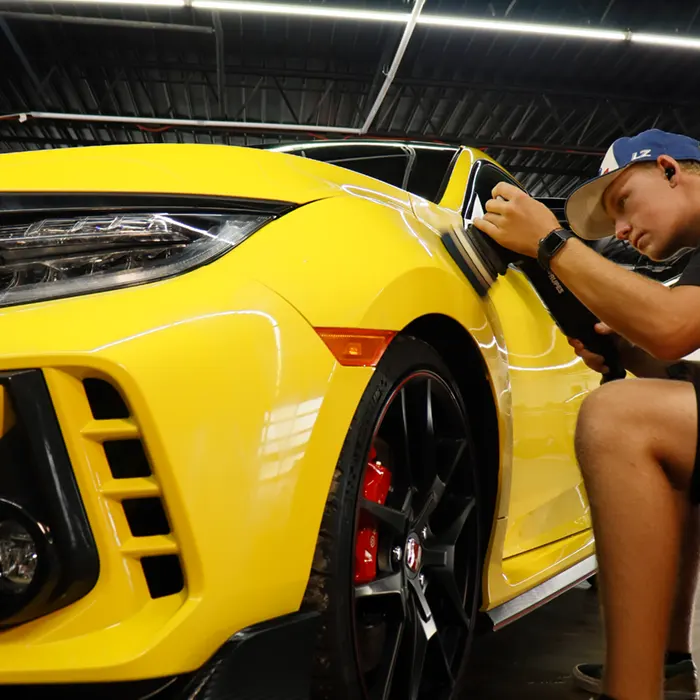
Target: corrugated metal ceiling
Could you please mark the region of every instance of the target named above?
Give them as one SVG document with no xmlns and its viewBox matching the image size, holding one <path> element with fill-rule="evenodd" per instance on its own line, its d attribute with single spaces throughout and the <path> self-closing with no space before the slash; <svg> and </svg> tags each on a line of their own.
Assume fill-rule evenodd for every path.
<svg viewBox="0 0 700 700">
<path fill-rule="evenodd" d="M 256 128 L 254 122 L 361 127 L 398 45 L 404 26 L 383 24 L 178 9 L 91 4 L 3 2 L 0 8 L 0 114 L 45 112 L 252 122 L 248 129 L 171 127 L 10 118 L 0 120 L 0 150 L 146 141 L 192 141 L 251 144 L 323 136 L 317 132 L 282 134 Z M 700 51 L 592 41 L 418 26 L 369 135 L 471 144 L 485 148 L 538 195 L 562 196 L 596 169 L 603 149 L 617 136 L 656 126 L 700 136 L 700 99 L 695 76 L 700 75 Z M 427 0 L 423 12 L 700 36 L 700 3 L 676 0 L 666 2 L 599 0 L 561 3 L 550 0 Z M 322 6 L 411 11 L 401 0 L 330 0 Z M 111 20 L 103 23 L 76 24 L 65 17 Z M 118 24 L 113 21 L 160 23 L 164 27 Z"/>
</svg>

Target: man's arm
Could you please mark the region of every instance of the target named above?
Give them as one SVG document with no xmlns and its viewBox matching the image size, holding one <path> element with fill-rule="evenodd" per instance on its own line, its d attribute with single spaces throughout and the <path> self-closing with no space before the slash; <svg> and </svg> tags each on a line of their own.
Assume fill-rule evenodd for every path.
<svg viewBox="0 0 700 700">
<path fill-rule="evenodd" d="M 668 369 L 675 362 L 659 360 L 653 357 L 650 354 L 638 347 L 631 346 L 626 348 L 622 352 L 622 362 L 627 370 L 637 377 L 642 378 L 660 378 L 665 379 L 669 378 Z"/>
<path fill-rule="evenodd" d="M 570 239 L 552 261 L 551 269 L 581 302 L 585 305 L 601 320 L 633 344 L 645 350 L 654 357 L 664 360 L 677 360 L 700 347 L 700 288 L 688 286 L 672 288 L 623 268 L 604 258 L 577 239 Z"/>
<path fill-rule="evenodd" d="M 671 289 L 660 283 L 623 268 L 604 258 L 577 239 L 570 239 L 552 260 L 551 269 L 581 302 L 585 305 L 602 321 L 619 334 L 654 357 L 669 361 L 681 358 L 700 347 L 700 287 L 684 286 Z M 486 206 L 487 212 L 483 218 L 474 219 L 474 225 L 506 248 L 535 258 L 540 239 L 559 226 L 557 219 L 546 207 L 515 187 L 504 182 L 496 186 L 493 191 L 494 198 L 501 196 L 506 199 L 490 199 Z"/>
</svg>

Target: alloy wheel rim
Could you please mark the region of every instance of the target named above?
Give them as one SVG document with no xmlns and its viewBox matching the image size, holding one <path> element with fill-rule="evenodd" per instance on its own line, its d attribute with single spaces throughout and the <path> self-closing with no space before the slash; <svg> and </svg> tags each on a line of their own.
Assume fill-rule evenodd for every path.
<svg viewBox="0 0 700 700">
<path fill-rule="evenodd" d="M 478 566 L 478 540 L 479 534 L 474 476 L 469 459 L 469 434 L 463 408 L 446 382 L 432 371 L 417 371 L 407 376 L 391 393 L 376 424 L 370 450 L 391 474 L 392 485 L 383 504 L 359 495 L 355 525 L 355 581 L 352 588 L 353 628 L 356 656 L 365 696 L 372 700 L 418 700 L 423 697 L 450 697 L 466 643 L 474 627 Z M 359 533 L 370 522 L 376 527 L 376 576 L 367 581 L 368 570 L 358 557 L 365 555 Z M 365 578 L 358 582 L 358 563 Z"/>
</svg>

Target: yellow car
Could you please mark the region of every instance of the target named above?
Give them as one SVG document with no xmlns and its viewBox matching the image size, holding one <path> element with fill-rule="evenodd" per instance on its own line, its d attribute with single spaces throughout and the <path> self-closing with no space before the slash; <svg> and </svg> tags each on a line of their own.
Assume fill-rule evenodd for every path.
<svg viewBox="0 0 700 700">
<path fill-rule="evenodd" d="M 88 697 L 251 698 L 407 699 L 457 697 L 471 643 L 481 629 L 497 629 L 596 572 L 589 510 L 571 439 L 580 402 L 601 381 L 573 353 L 557 321 L 521 267 L 496 262 L 467 234 L 469 221 L 505 171 L 479 150 L 427 144 L 339 141 L 256 149 L 209 145 L 129 145 L 7 154 L 0 157 L 0 389 L 2 396 L 0 502 L 0 686 L 35 686 L 52 696 L 58 683 Z"/>
</svg>

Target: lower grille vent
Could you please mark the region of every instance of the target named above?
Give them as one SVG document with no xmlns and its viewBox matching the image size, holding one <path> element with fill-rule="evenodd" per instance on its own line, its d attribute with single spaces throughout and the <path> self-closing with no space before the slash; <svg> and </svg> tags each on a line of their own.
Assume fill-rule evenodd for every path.
<svg viewBox="0 0 700 700">
<path fill-rule="evenodd" d="M 171 529 L 160 498 L 144 498 L 142 499 L 129 499 L 122 502 L 123 508 L 133 537 L 140 537 L 169 534 Z"/>
<path fill-rule="evenodd" d="M 167 514 L 166 503 L 161 492 L 157 474 L 153 472 L 138 424 L 119 390 L 110 382 L 95 378 L 82 379 L 93 420 L 83 428 L 83 435 L 94 441 L 101 443 L 112 480 L 105 480 L 103 492 L 107 498 L 120 503 L 130 534 L 123 531 L 124 526 L 120 525 L 119 537 L 122 551 L 126 556 L 139 560 L 150 596 L 155 599 L 179 593 L 185 586 L 183 567 L 178 553 L 179 548 Z"/>
<path fill-rule="evenodd" d="M 142 444 L 140 440 L 121 440 L 117 441 L 106 441 L 103 445 L 112 475 L 114 479 L 138 478 L 151 476 L 151 469 Z"/>
<path fill-rule="evenodd" d="M 130 414 L 129 410 L 125 402 L 116 388 L 104 380 L 92 378 L 83 379 L 83 383 L 94 420 L 119 419 L 128 418 Z"/>
<path fill-rule="evenodd" d="M 181 565 L 177 555 L 167 555 L 165 556 L 151 556 L 142 558 L 141 563 L 143 570 L 151 598 L 159 598 L 180 592 L 184 586 L 184 579 Z"/>
</svg>

